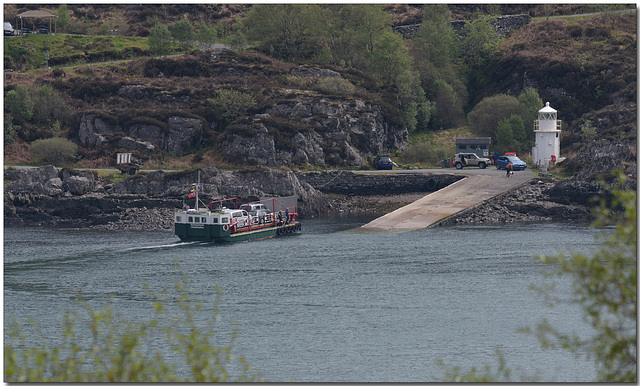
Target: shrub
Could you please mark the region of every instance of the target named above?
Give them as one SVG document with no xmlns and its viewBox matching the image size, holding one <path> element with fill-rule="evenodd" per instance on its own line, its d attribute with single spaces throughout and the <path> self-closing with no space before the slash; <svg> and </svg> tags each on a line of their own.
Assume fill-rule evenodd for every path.
<svg viewBox="0 0 640 386">
<path fill-rule="evenodd" d="M 44 84 L 37 89 L 33 98 L 34 103 L 33 110 L 33 121 L 37 123 L 46 124 L 50 124 L 55 122 L 66 123 L 70 122 L 72 113 L 71 109 L 64 99 L 64 97 L 49 84 Z"/>
<path fill-rule="evenodd" d="M 214 107 L 218 116 L 227 123 L 229 123 L 241 116 L 245 115 L 250 111 L 255 108 L 256 104 L 255 97 L 249 94 L 232 89 L 221 89 L 216 92 L 216 97 L 208 99 L 208 100 Z"/>
<path fill-rule="evenodd" d="M 5 96 L 4 105 L 5 111 L 9 112 L 13 118 L 20 122 L 24 122 L 30 120 L 33 114 L 33 103 L 28 90 L 25 86 L 19 86 L 14 90 L 9 91 Z"/>
<path fill-rule="evenodd" d="M 17 133 L 20 129 L 20 126 L 14 126 L 11 117 L 9 117 L 4 120 L 4 146 L 10 146 L 14 145 L 17 137 Z"/>
<path fill-rule="evenodd" d="M 34 141 L 30 146 L 29 151 L 32 155 L 35 161 L 40 164 L 46 164 L 57 165 L 74 160 L 77 150 L 77 145 L 67 139 L 61 138 L 51 138 L 49 139 L 42 139 Z"/>
<path fill-rule="evenodd" d="M 355 91 L 355 87 L 349 80 L 337 77 L 330 77 L 328 78 L 322 78 L 318 79 L 316 86 L 318 90 L 322 92 L 327 94 L 340 95 L 346 95 L 344 96 L 352 95 Z"/>
<path fill-rule="evenodd" d="M 114 314 L 109 304 L 95 311 L 85 306 L 86 315 L 83 319 L 76 313 L 64 314 L 63 325 L 64 334 L 59 345 L 52 345 L 45 342 L 39 347 L 25 347 L 24 336 L 20 336 L 20 326 L 14 322 L 5 330 L 4 363 L 4 382 L 199 382 L 261 381 L 260 375 L 241 356 L 237 357 L 231 353 L 235 333 L 231 337 L 231 344 L 217 345 L 212 322 L 219 319 L 216 303 L 206 330 L 199 326 L 196 318 L 202 311 L 202 304 L 193 304 L 188 297 L 189 289 L 185 288 L 186 279 L 176 285 L 175 299 L 170 299 L 165 291 L 152 303 L 156 316 L 147 321 L 126 322 L 120 315 Z M 176 363 L 167 362 L 167 359 L 184 363 L 191 373 L 182 378 L 176 373 Z M 167 318 L 164 306 L 175 302 L 181 311 L 173 318 Z M 228 372 L 228 367 L 240 371 L 236 379 L 232 379 Z"/>
</svg>

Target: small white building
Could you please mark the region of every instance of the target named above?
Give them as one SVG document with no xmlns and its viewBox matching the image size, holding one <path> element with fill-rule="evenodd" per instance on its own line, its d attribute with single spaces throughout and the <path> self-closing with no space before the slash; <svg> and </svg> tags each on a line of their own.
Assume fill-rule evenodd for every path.
<svg viewBox="0 0 640 386">
<path fill-rule="evenodd" d="M 532 153 L 533 163 L 540 167 L 549 165 L 559 161 L 560 155 L 560 145 L 561 121 L 557 119 L 557 111 L 550 106 L 548 101 L 545 106 L 538 113 L 538 120 L 534 122 L 535 145 L 532 149 Z"/>
</svg>

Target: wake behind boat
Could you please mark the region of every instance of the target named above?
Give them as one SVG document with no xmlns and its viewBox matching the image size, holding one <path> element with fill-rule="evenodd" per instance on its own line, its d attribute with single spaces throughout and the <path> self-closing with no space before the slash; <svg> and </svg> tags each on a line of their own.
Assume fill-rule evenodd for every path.
<svg viewBox="0 0 640 386">
<path fill-rule="evenodd" d="M 195 208 L 177 211 L 174 216 L 174 224 L 175 234 L 183 241 L 228 242 L 243 241 L 267 238 L 283 235 L 287 235 L 301 230 L 301 225 L 298 221 L 297 204 L 286 206 L 287 201 L 297 202 L 296 197 L 268 198 L 246 204 L 242 204 L 239 199 L 235 198 L 212 201 L 203 208 L 199 206 L 199 199 L 198 195 L 199 187 L 199 182 L 190 196 L 194 196 L 196 203 Z"/>
</svg>

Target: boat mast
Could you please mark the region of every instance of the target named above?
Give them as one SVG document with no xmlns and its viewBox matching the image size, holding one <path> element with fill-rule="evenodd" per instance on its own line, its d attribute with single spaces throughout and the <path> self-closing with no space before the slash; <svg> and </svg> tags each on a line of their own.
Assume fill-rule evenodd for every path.
<svg viewBox="0 0 640 386">
<path fill-rule="evenodd" d="M 195 193 L 195 197 L 196 201 L 195 208 L 197 212 L 199 208 L 199 197 L 198 192 L 199 194 L 200 176 L 200 170 L 198 170 L 198 183 L 196 184 Z"/>
</svg>

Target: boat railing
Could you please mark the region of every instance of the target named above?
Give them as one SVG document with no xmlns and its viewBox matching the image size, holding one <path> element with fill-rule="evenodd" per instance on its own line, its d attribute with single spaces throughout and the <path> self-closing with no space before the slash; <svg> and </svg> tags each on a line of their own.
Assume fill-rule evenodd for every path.
<svg viewBox="0 0 640 386">
<path fill-rule="evenodd" d="M 208 209 L 213 211 L 215 209 L 213 208 L 214 204 L 220 204 L 227 201 L 234 201 L 234 209 L 235 209 L 239 208 L 242 203 L 237 197 L 232 198 L 217 200 L 212 201 L 207 204 Z M 219 206 L 222 207 L 222 205 Z"/>
</svg>

